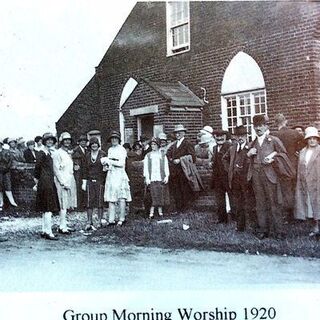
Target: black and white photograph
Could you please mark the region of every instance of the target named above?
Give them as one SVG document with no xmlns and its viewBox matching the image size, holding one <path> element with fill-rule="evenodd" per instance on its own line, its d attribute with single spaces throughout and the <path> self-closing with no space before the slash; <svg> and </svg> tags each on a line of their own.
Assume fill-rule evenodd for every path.
<svg viewBox="0 0 320 320">
<path fill-rule="evenodd" d="M 1 0 L 0 18 L 0 319 L 97 320 L 276 320 L 315 319 L 319 316 L 320 290 L 320 1 L 240 1 L 28 0 Z"/>
</svg>

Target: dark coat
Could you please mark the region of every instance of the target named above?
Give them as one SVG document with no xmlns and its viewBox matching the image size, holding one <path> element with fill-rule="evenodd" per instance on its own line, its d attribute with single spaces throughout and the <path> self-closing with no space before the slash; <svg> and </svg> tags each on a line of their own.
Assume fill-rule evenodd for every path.
<svg viewBox="0 0 320 320">
<path fill-rule="evenodd" d="M 220 151 L 218 153 L 218 145 L 217 145 L 213 147 L 212 166 L 212 187 L 214 188 L 218 188 L 222 185 L 227 188 L 228 184 L 228 177 L 227 168 L 222 160 L 225 155 L 228 151 L 232 144 L 230 142 L 226 141 L 221 147 Z"/>
<path fill-rule="evenodd" d="M 296 187 L 295 206 L 295 210 L 294 214 L 296 219 L 306 220 L 308 211 L 307 200 L 307 196 L 309 192 L 311 205 L 314 213 L 313 218 L 320 220 L 320 146 L 317 146 L 309 162 L 306 166 L 306 154 L 307 148 L 302 149 L 300 153 L 298 165 L 297 183 Z"/>
<path fill-rule="evenodd" d="M 24 152 L 24 157 L 26 162 L 29 163 L 35 163 L 37 158 L 39 155 L 39 151 L 34 150 L 35 154 L 35 157 L 32 153 L 30 149 L 26 149 Z"/>
<path fill-rule="evenodd" d="M 177 142 L 173 143 L 167 152 L 167 157 L 169 162 L 170 176 L 173 177 L 179 174 L 183 174 L 183 172 L 180 164 L 177 165 L 173 163 L 173 160 L 178 159 L 182 157 L 187 155 L 191 155 L 192 157 L 193 162 L 195 162 L 195 153 L 193 145 L 185 138 L 182 142 L 178 149 L 177 146 Z"/>
<path fill-rule="evenodd" d="M 5 173 L 9 172 L 12 165 L 12 157 L 9 151 L 4 149 L 3 148 L 1 152 L 0 150 L 0 173 Z"/>
<path fill-rule="evenodd" d="M 249 144 L 249 148 L 255 148 L 258 150 L 259 156 L 263 159 L 268 156 L 275 151 L 279 154 L 284 153 L 286 154 L 286 150 L 280 139 L 276 137 L 271 135 L 267 135 L 264 140 L 260 147 L 257 138 Z M 278 177 L 276 172 L 272 164 L 263 164 L 263 170 L 266 176 L 270 182 L 274 184 L 278 183 Z M 248 171 L 247 180 L 250 181 L 252 177 L 253 165 L 254 161 L 254 157 L 251 157 L 250 159 Z"/>
<path fill-rule="evenodd" d="M 222 159 L 224 166 L 228 173 L 228 184 L 231 189 L 232 187 L 232 182 L 236 168 L 235 167 L 235 163 L 237 151 L 238 144 L 232 144 L 232 145 L 227 151 L 223 157 Z M 246 155 L 249 149 L 248 143 L 246 143 L 243 150 L 241 152 L 245 153 L 244 157 L 246 157 L 243 162 L 243 166 L 239 172 L 241 171 L 241 177 L 242 175 L 245 181 L 247 178 L 248 169 L 250 160 Z"/>
<path fill-rule="evenodd" d="M 84 167 L 82 179 L 89 180 L 96 180 L 102 185 L 104 185 L 106 176 L 106 172 L 103 171 L 103 167 L 101 163 L 101 159 L 102 157 L 106 157 L 107 155 L 103 150 L 99 150 L 98 153 L 97 157 L 95 162 L 92 162 L 91 157 L 91 153 L 90 151 L 86 154 Z"/>
<path fill-rule="evenodd" d="M 75 147 L 72 154 L 72 158 L 74 163 L 74 165 L 78 165 L 80 168 L 77 170 L 75 170 L 75 174 L 80 177 L 79 178 L 83 176 L 83 172 L 86 160 L 86 155 L 88 152 L 86 148 L 84 153 L 79 145 L 78 147 Z"/>
<path fill-rule="evenodd" d="M 287 154 L 290 160 L 296 169 L 297 168 L 298 160 L 298 153 L 301 149 L 301 147 L 304 143 L 304 138 L 295 130 L 290 128 L 284 127 L 279 130 L 275 132 L 274 131 L 274 136 L 278 137 L 280 139 L 287 151 Z"/>
<path fill-rule="evenodd" d="M 34 176 L 38 181 L 36 200 L 36 210 L 40 212 L 56 212 L 60 210 L 56 187 L 54 182 L 53 161 L 50 155 L 40 150 L 36 163 L 35 167 Z"/>
</svg>

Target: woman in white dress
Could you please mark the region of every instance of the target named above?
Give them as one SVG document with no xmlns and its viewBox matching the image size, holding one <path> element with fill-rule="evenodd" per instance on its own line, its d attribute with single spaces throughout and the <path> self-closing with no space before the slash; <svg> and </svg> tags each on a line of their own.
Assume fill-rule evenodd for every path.
<svg viewBox="0 0 320 320">
<path fill-rule="evenodd" d="M 305 140 L 307 140 L 307 146 L 300 151 L 299 158 L 297 176 L 296 194 L 295 203 L 295 219 L 305 220 L 308 219 L 312 221 L 313 226 L 309 236 L 319 236 L 320 205 L 320 144 L 319 146 L 320 136 L 316 127 L 309 127 L 305 129 Z"/>
<path fill-rule="evenodd" d="M 126 203 L 131 201 L 131 196 L 128 177 L 125 168 L 127 153 L 125 149 L 120 145 L 121 139 L 120 133 L 113 131 L 109 137 L 108 142 L 111 142 L 111 146 L 108 150 L 107 157 L 101 158 L 101 162 L 103 166 L 106 166 L 108 171 L 105 185 L 104 200 L 109 203 L 109 219 L 108 224 L 115 224 L 115 220 L 116 204 L 119 203 L 120 209 L 120 213 L 119 218 L 118 225 L 122 225 L 125 221 L 125 217 Z"/>
<path fill-rule="evenodd" d="M 69 234 L 71 229 L 67 225 L 67 219 L 66 217 L 68 209 L 73 209 L 77 207 L 76 184 L 74 176 L 72 155 L 70 151 L 71 141 L 71 136 L 67 131 L 61 134 L 59 141 L 61 146 L 54 154 L 53 159 L 54 179 L 57 190 L 58 197 L 60 206 L 60 214 L 59 212 L 60 219 L 59 232 L 63 234 Z"/>
</svg>

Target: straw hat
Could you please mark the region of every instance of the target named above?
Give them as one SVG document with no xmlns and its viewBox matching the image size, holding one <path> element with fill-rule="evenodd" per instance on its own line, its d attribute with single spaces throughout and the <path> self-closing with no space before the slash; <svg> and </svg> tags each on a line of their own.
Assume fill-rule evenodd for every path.
<svg viewBox="0 0 320 320">
<path fill-rule="evenodd" d="M 176 124 L 173 131 L 176 132 L 182 131 L 186 132 L 187 130 L 182 124 L 178 124 L 177 126 Z"/>
</svg>

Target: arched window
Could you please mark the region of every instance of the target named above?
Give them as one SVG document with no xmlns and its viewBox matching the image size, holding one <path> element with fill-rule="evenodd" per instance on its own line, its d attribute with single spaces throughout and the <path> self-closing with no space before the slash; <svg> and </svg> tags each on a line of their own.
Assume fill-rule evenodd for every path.
<svg viewBox="0 0 320 320">
<path fill-rule="evenodd" d="M 222 126 L 224 130 L 233 131 L 234 128 L 239 125 L 244 125 L 247 129 L 249 138 L 254 138 L 255 134 L 253 130 L 252 121 L 253 116 L 257 114 L 267 114 L 266 94 L 264 78 L 260 68 L 254 59 L 247 54 L 241 51 L 232 59 L 225 72 L 222 84 L 221 95 L 222 117 Z"/>
<path fill-rule="evenodd" d="M 122 110 L 122 107 L 127 100 L 130 96 L 138 84 L 138 83 L 135 79 L 131 78 L 129 78 L 129 79 L 126 83 L 122 91 L 122 92 L 119 105 L 119 119 L 120 133 L 122 138 L 122 142 L 124 143 L 129 141 L 131 137 L 127 137 L 125 133 L 125 121 Z"/>
</svg>

